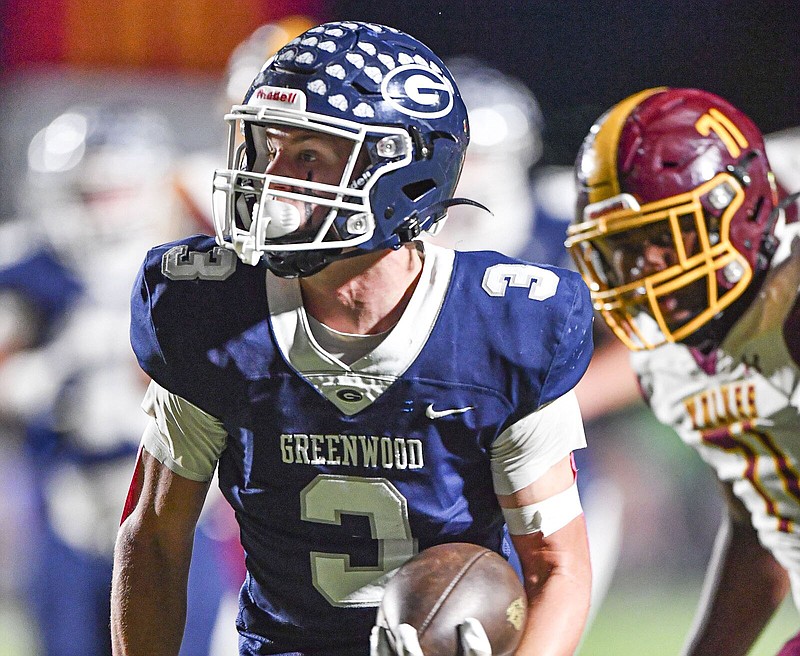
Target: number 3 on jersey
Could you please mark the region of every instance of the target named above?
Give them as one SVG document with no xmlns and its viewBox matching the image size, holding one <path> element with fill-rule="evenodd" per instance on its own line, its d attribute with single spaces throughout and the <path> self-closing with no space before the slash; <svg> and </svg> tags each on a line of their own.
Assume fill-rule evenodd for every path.
<svg viewBox="0 0 800 656">
<path fill-rule="evenodd" d="M 483 276 L 482 287 L 487 294 L 494 297 L 500 297 L 505 296 L 508 287 L 515 287 L 528 289 L 528 299 L 542 301 L 555 295 L 559 281 L 558 276 L 551 270 L 527 264 L 518 264 L 500 263 L 487 268 Z"/>
<path fill-rule="evenodd" d="M 222 281 L 228 278 L 236 269 L 236 256 L 232 251 L 216 246 L 207 252 L 189 251 L 188 246 L 184 244 L 172 248 L 163 255 L 161 267 L 163 275 L 172 280 L 193 280 L 197 279 Z"/>
<path fill-rule="evenodd" d="M 412 538 L 406 499 L 389 480 L 378 478 L 366 478 L 332 475 L 319 475 L 301 491 L 302 519 L 306 521 L 340 525 L 342 514 L 369 516 L 372 538 L 380 541 L 379 562 L 375 567 L 352 567 L 349 554 L 312 552 L 310 557 L 314 587 L 333 605 L 343 607 L 373 606 L 379 604 L 382 594 L 382 577 L 408 560 L 416 553 L 416 541 Z"/>
</svg>

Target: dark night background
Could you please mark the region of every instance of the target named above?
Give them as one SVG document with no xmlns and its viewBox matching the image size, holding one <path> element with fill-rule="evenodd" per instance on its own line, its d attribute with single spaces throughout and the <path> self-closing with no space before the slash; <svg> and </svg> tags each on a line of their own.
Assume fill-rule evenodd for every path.
<svg viewBox="0 0 800 656">
<path fill-rule="evenodd" d="M 367 2 L 360 0 L 336 0 L 335 16 L 390 24 L 417 37 L 444 58 L 459 54 L 474 54 L 527 83 L 539 100 L 546 122 L 544 164 L 571 164 L 585 132 L 604 110 L 631 93 L 653 86 L 695 86 L 720 94 L 751 116 L 765 133 L 800 124 L 800 12 L 796 1 L 744 2 L 740 0 L 709 0 L 705 2 L 649 2 L 638 0 L 595 1 L 565 0 L 554 2 L 423 1 Z"/>
</svg>

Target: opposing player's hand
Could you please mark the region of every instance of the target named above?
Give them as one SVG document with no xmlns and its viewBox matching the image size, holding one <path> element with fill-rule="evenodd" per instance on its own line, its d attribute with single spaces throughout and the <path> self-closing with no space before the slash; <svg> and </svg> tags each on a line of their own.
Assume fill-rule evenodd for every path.
<svg viewBox="0 0 800 656">
<path fill-rule="evenodd" d="M 370 641 L 370 656 L 425 656 L 420 646 L 417 630 L 409 624 L 400 624 L 396 632 L 391 632 L 386 626 L 377 626 L 373 627 Z M 467 618 L 458 628 L 459 638 L 464 656 L 492 656 L 491 644 L 481 623 L 476 618 Z"/>
</svg>

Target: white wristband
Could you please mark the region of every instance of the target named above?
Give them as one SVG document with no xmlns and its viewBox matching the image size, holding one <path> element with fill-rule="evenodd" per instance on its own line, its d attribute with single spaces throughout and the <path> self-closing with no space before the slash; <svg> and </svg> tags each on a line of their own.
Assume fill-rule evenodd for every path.
<svg viewBox="0 0 800 656">
<path fill-rule="evenodd" d="M 501 508 L 510 534 L 515 535 L 523 535 L 540 532 L 546 537 L 557 531 L 583 512 L 576 482 L 567 489 L 540 502 L 516 508 Z"/>
</svg>

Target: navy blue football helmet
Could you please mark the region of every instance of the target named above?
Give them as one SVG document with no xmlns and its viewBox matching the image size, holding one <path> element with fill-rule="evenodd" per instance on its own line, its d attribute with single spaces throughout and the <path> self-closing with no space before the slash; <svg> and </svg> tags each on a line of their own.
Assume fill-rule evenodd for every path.
<svg viewBox="0 0 800 656">
<path fill-rule="evenodd" d="M 399 246 L 432 227 L 445 216 L 459 178 L 469 138 L 467 113 L 453 78 L 439 58 L 421 42 L 391 27 L 357 22 L 335 22 L 313 27 L 283 47 L 264 65 L 247 92 L 242 105 L 235 105 L 225 119 L 229 125 L 228 167 L 214 173 L 214 222 L 218 243 L 235 251 L 244 262 L 255 265 L 263 257 L 270 270 L 283 277 L 312 275 L 336 259 Z M 266 174 L 264 165 L 271 157 L 267 128 L 298 128 L 346 139 L 353 148 L 337 185 Z M 326 207 L 326 218 L 311 232 L 295 230 L 299 222 L 299 212 L 286 199 Z"/>
</svg>

